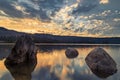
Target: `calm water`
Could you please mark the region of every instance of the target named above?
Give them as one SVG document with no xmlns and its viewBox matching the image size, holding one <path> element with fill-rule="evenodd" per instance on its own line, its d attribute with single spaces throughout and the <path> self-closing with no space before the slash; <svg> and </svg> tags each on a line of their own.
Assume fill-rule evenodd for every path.
<svg viewBox="0 0 120 80">
<path fill-rule="evenodd" d="M 107 45 L 105 46 L 99 45 L 93 46 L 95 45 L 68 45 L 70 46 L 64 45 L 53 45 L 49 46 L 45 45 L 44 46 L 40 45 L 38 46 L 40 50 L 37 55 L 37 64 L 33 70 L 35 71 L 31 72 L 29 68 L 22 69 L 24 68 L 20 68 L 16 69 L 20 71 L 15 71 L 13 68 L 11 71 L 6 68 L 4 64 L 5 57 L 7 57 L 10 52 L 13 45 L 0 45 L 0 80 L 35 80 L 120 80 L 120 46 L 118 45 Z M 85 58 L 89 52 L 95 48 L 96 47 L 100 47 L 104 48 L 115 61 L 116 61 L 118 70 L 117 73 L 105 79 L 102 79 L 93 74 L 88 67 L 85 62 Z M 79 54 L 79 56 L 77 58 L 71 59 L 66 58 L 65 53 L 66 48 L 69 48 L 67 47 L 72 47 L 78 50 Z M 20 73 L 18 72 L 21 71 Z"/>
</svg>

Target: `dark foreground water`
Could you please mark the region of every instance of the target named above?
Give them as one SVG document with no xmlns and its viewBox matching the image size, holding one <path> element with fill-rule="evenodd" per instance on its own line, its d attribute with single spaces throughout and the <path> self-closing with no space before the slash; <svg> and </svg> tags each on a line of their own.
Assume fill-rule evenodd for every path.
<svg viewBox="0 0 120 80">
<path fill-rule="evenodd" d="M 52 46 L 44 45 L 38 45 L 38 46 L 40 50 L 37 55 L 37 64 L 34 69 L 33 67 L 31 71 L 31 68 L 17 68 L 17 72 L 14 68 L 11 70 L 7 69 L 4 64 L 5 58 L 6 57 L 7 57 L 10 52 L 13 45 L 2 45 L 4 44 L 0 45 L 0 80 L 120 80 L 120 46 L 118 45 L 83 45 L 50 45 Z M 105 79 L 100 78 L 93 74 L 85 62 L 85 58 L 91 50 L 92 50 L 97 47 L 101 47 L 104 48 L 115 61 L 116 61 L 118 70 L 117 73 Z M 72 47 L 78 50 L 79 54 L 79 56 L 73 59 L 68 59 L 65 55 L 65 51 L 67 47 Z M 31 67 L 33 66 L 32 64 Z"/>
</svg>

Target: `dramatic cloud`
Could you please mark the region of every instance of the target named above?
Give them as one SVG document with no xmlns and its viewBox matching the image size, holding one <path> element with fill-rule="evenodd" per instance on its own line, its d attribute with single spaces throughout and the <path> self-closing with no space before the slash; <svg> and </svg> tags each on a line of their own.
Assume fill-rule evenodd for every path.
<svg viewBox="0 0 120 80">
<path fill-rule="evenodd" d="M 110 2 L 107 0 L 100 0 L 102 1 L 95 0 L 91 0 L 91 2 L 87 0 L 82 0 L 80 1 L 79 1 L 75 3 L 70 5 L 66 5 L 65 7 L 58 11 L 53 19 L 53 20 L 59 24 L 62 24 L 63 25 L 63 29 L 73 31 L 77 33 L 92 35 L 101 36 L 120 36 L 120 32 L 117 30 L 120 30 L 119 23 L 118 24 L 120 17 L 120 10 L 117 10 L 115 6 L 115 5 L 113 5 L 114 7 L 110 10 L 108 6 L 110 6 L 110 4 L 105 4 Z M 100 5 L 103 4 L 105 5 Z M 104 8 L 105 7 L 107 8 Z"/>
<path fill-rule="evenodd" d="M 10 15 L 12 17 L 22 17 L 23 13 L 22 15 L 22 12 L 15 9 L 13 5 L 12 7 L 12 2 L 5 0 L 0 0 L 0 10 L 1 10 L 6 14 Z"/>
<path fill-rule="evenodd" d="M 48 21 L 52 19 L 49 17 L 53 16 L 52 17 L 56 15 L 56 11 L 58 14 L 58 11 L 64 9 L 65 7 L 69 7 L 76 4 L 76 7 L 73 7 L 71 10 L 73 14 L 81 12 L 87 12 L 91 10 L 99 4 L 99 0 L 90 0 L 92 1 L 84 0 L 18 0 L 10 1 L 8 0 L 4 1 L 6 0 L 1 0 L 0 3 L 0 9 L 12 17 L 36 17 L 41 19 L 39 20 Z"/>
<path fill-rule="evenodd" d="M 120 31 L 119 33 L 120 27 L 119 28 L 120 22 L 120 10 L 119 6 L 120 0 L 11 0 L 13 1 L 7 0 L 0 0 L 0 15 L 5 16 L 13 17 L 18 18 L 36 18 L 40 20 L 42 22 L 46 21 L 50 23 L 49 24 L 53 25 L 53 23 L 54 23 L 59 26 L 55 26 L 53 27 L 58 28 L 63 31 L 60 32 L 67 31 L 81 34 L 82 35 L 86 35 L 86 33 L 88 37 L 88 35 L 103 36 L 120 36 Z M 49 26 L 49 28 L 54 28 L 51 26 Z"/>
<path fill-rule="evenodd" d="M 24 10 L 26 13 L 30 13 L 29 14 L 25 16 L 32 17 L 36 17 L 43 21 L 50 21 L 51 20 L 49 16 L 53 16 L 55 13 L 57 11 L 62 7 L 64 0 L 18 0 L 17 4 L 18 4 L 26 9 Z"/>
<path fill-rule="evenodd" d="M 73 17 L 75 16 L 64 14 L 61 15 L 63 16 L 60 16 L 60 13 L 55 17 L 58 24 L 62 24 L 63 25 L 63 29 L 65 30 L 69 30 L 73 31 L 77 33 L 92 35 L 101 36 L 107 36 L 112 35 L 119 36 L 120 32 L 117 30 L 120 30 L 120 26 L 119 28 L 120 22 L 119 24 L 120 20 L 120 11 L 116 11 L 106 10 L 105 11 L 97 13 L 98 14 L 81 14 L 81 16 Z M 64 13 L 64 10 L 63 10 L 60 12 Z"/>
</svg>

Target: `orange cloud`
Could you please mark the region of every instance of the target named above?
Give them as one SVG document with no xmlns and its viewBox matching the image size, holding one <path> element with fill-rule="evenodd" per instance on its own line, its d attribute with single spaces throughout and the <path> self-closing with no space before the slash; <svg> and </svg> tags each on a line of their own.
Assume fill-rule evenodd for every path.
<svg viewBox="0 0 120 80">
<path fill-rule="evenodd" d="M 109 3 L 109 0 L 100 0 L 100 4 L 105 4 Z"/>
</svg>

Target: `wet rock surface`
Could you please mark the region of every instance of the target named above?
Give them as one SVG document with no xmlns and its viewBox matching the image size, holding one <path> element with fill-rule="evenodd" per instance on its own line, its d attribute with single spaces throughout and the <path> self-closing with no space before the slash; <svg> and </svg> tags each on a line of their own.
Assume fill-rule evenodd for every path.
<svg viewBox="0 0 120 80">
<path fill-rule="evenodd" d="M 5 63 L 16 64 L 23 62 L 31 61 L 33 58 L 33 60 L 36 59 L 37 49 L 37 48 L 32 40 L 31 36 L 27 35 L 23 35 L 19 37 L 14 46 L 12 49 L 11 53 L 9 54 L 5 61 Z"/>
<path fill-rule="evenodd" d="M 85 59 L 86 62 L 89 67 L 93 73 L 97 76 L 101 78 L 106 78 L 112 75 L 117 72 L 117 70 L 116 63 L 108 53 L 102 48 L 98 48 L 100 47 L 96 48 L 89 53 Z"/>
<path fill-rule="evenodd" d="M 75 58 L 77 57 L 79 53 L 78 52 L 76 49 L 72 48 L 67 48 L 65 52 L 66 57 L 70 59 Z"/>
</svg>

